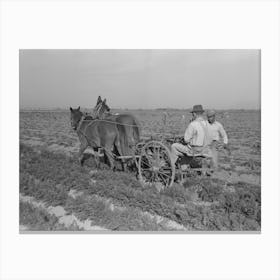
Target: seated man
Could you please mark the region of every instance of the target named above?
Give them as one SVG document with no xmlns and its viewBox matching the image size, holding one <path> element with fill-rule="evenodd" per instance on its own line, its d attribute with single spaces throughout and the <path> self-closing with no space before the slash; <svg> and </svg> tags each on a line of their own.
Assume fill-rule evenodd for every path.
<svg viewBox="0 0 280 280">
<path fill-rule="evenodd" d="M 211 140 L 208 133 L 208 126 L 207 122 L 203 117 L 204 111 L 202 105 L 195 105 L 191 112 L 193 116 L 193 120 L 188 126 L 185 132 L 184 136 L 184 140 L 185 144 L 177 143 L 172 144 L 171 149 L 171 160 L 175 163 L 180 155 L 185 154 L 189 156 L 202 156 L 207 157 L 212 159 L 213 168 L 217 167 L 215 158 L 212 152 L 209 147 Z"/>
</svg>

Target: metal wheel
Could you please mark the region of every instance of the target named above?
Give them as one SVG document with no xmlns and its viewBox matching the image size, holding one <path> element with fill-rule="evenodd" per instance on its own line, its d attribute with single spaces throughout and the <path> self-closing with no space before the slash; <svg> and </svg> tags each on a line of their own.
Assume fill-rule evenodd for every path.
<svg viewBox="0 0 280 280">
<path fill-rule="evenodd" d="M 171 187 L 174 181 L 175 173 L 175 165 L 171 161 L 171 155 L 169 149 L 165 145 L 160 142 L 156 141 L 150 141 L 143 146 L 139 160 L 138 165 L 139 180 L 143 186 L 151 185 L 152 186 L 160 187 L 160 189 L 167 187 Z"/>
</svg>

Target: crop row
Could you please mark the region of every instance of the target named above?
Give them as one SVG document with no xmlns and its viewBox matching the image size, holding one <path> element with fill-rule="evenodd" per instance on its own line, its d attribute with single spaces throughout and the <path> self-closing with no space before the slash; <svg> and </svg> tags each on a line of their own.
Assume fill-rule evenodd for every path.
<svg viewBox="0 0 280 280">
<path fill-rule="evenodd" d="M 20 217 L 19 215 L 19 220 L 21 225 L 26 225 L 29 230 L 48 231 L 63 231 L 68 230 L 75 231 L 80 230 L 78 226 L 76 226 L 72 225 L 67 227 L 62 224 L 60 224 L 58 218 L 54 215 L 49 214 L 45 209 L 36 207 L 31 204 L 27 202 L 20 202 L 19 211 Z"/>
<path fill-rule="evenodd" d="M 258 230 L 260 227 L 260 192 L 257 192 L 255 187 L 240 185 L 233 186 L 235 192 L 228 192 L 223 189 L 222 182 L 209 179 L 190 179 L 182 186 L 177 186 L 159 193 L 154 188 L 144 188 L 129 174 L 118 172 L 113 172 L 106 170 L 100 170 L 95 173 L 93 177 L 89 175 L 89 167 L 81 168 L 74 159 L 68 158 L 63 155 L 54 154 L 46 151 L 42 151 L 38 153 L 31 148 L 21 145 L 20 149 L 21 153 L 20 171 L 23 175 L 25 171 L 39 179 L 42 183 L 43 187 L 39 189 L 35 187 L 30 189 L 27 184 L 23 184 L 24 178 L 21 178 L 21 188 L 27 195 L 34 195 L 35 191 L 40 199 L 40 190 L 47 188 L 49 198 L 55 204 L 59 205 L 65 203 L 66 193 L 72 188 L 77 190 L 81 190 L 85 193 L 91 195 L 95 194 L 103 197 L 110 198 L 121 206 L 137 208 L 155 214 L 162 216 L 197 230 Z M 58 188 L 50 186 L 49 181 L 53 181 L 55 186 L 60 184 L 65 187 Z M 210 202 L 210 206 L 201 205 L 197 202 Z M 46 194 L 41 194 L 42 198 Z"/>
</svg>

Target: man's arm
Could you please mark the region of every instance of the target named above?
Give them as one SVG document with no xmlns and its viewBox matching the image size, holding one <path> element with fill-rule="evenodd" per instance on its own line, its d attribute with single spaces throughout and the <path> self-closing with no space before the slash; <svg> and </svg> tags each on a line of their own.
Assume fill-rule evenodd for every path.
<svg viewBox="0 0 280 280">
<path fill-rule="evenodd" d="M 219 131 L 221 138 L 222 136 L 223 142 L 226 146 L 228 143 L 228 139 L 227 134 L 222 125 L 222 124 L 219 123 Z"/>
</svg>

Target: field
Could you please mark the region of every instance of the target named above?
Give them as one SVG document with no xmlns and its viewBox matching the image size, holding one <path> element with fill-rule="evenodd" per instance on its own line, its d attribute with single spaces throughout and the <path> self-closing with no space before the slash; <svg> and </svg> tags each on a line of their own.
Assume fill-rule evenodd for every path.
<svg viewBox="0 0 280 280">
<path fill-rule="evenodd" d="M 222 122 L 228 134 L 232 154 L 230 156 L 222 151 L 220 155 L 220 169 L 211 177 L 190 177 L 182 185 L 174 184 L 172 188 L 159 192 L 155 188 L 142 187 L 136 179 L 134 174 L 108 170 L 105 165 L 96 170 L 94 161 L 90 156 L 83 167 L 78 164 L 77 155 L 79 143 L 76 133 L 70 128 L 70 111 L 20 111 L 20 230 L 41 230 L 48 231 L 79 230 L 104 231 L 112 230 L 131 231 L 259 231 L 261 227 L 261 188 L 260 184 L 261 168 L 261 140 L 260 111 L 219 111 L 216 118 Z M 168 110 L 166 115 L 165 110 L 130 110 L 139 120 L 141 124 L 141 135 L 143 139 L 163 135 L 182 135 L 189 120 L 189 114 L 182 110 Z"/>
</svg>

